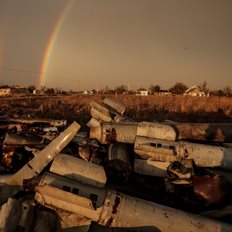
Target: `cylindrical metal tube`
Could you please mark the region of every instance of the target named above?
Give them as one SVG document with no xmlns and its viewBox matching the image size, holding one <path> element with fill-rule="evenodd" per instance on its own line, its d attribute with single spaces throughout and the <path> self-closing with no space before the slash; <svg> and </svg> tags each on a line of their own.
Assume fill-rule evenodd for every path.
<svg viewBox="0 0 232 232">
<path fill-rule="evenodd" d="M 213 232 L 232 231 L 232 225 L 227 224 L 202 217 L 171 208 L 154 203 L 111 191 L 109 191 L 102 209 L 98 223 L 102 225 L 113 227 L 123 227 L 121 228 L 130 227 L 141 227 L 152 226 L 157 229 L 163 232 L 197 232 L 201 231 L 208 232 Z"/>
<path fill-rule="evenodd" d="M 100 207 L 102 204 L 105 198 L 106 192 L 106 190 L 102 188 L 98 188 L 85 184 L 80 183 L 82 182 L 72 180 L 65 177 L 63 177 L 59 175 L 51 173 L 45 173 L 42 177 L 39 183 L 39 185 L 46 185 L 60 189 L 74 194 L 83 197 L 91 199 L 91 195 L 93 196 L 97 196 L 97 197 L 94 202 L 96 207 Z"/>
<path fill-rule="evenodd" d="M 158 123 L 142 122 L 138 124 L 137 136 L 139 136 L 151 138 L 167 140 L 174 141 L 176 140 L 176 133 L 173 127 L 172 126 Z"/>
<path fill-rule="evenodd" d="M 134 149 L 135 153 L 144 159 L 151 158 L 158 161 L 174 161 L 180 158 L 193 159 L 196 165 L 200 167 L 219 167 L 225 169 L 232 170 L 232 148 L 228 148 L 224 147 L 201 144 L 179 141 L 179 142 L 166 141 L 168 140 L 151 139 L 142 137 L 137 137 Z"/>
<path fill-rule="evenodd" d="M 140 199 L 109 190 L 104 201 L 100 207 L 94 208 L 91 199 L 81 197 L 71 193 L 67 192 L 48 186 L 36 186 L 36 192 L 35 199 L 43 205 L 48 207 L 61 209 L 84 216 L 101 225 L 108 227 L 126 228 L 145 227 L 149 226 L 163 232 L 197 232 L 201 231 L 208 232 L 223 232 L 232 231 L 232 225 L 227 224 L 196 215 L 188 213 L 151 202 Z"/>
<path fill-rule="evenodd" d="M 102 166 L 94 164 L 78 158 L 68 155 L 63 154 L 59 154 L 54 160 L 50 168 L 50 171 L 57 174 L 82 182 L 82 183 L 101 188 L 104 188 L 107 179 L 106 176 L 104 168 Z"/>
<path fill-rule="evenodd" d="M 182 123 L 168 122 L 168 124 L 173 126 L 176 130 L 177 132 L 177 139 L 180 140 L 192 140 L 199 141 L 220 142 L 232 142 L 232 123 Z"/>
<path fill-rule="evenodd" d="M 117 100 L 110 97 L 106 97 L 103 101 L 103 105 L 104 104 L 110 107 L 114 110 L 120 114 L 123 114 L 125 110 L 125 105 L 121 102 Z"/>
<path fill-rule="evenodd" d="M 102 112 L 97 109 L 93 108 L 91 108 L 90 113 L 92 117 L 101 122 L 101 121 L 106 122 L 108 122 L 112 121 L 112 120 L 111 116 Z"/>
<path fill-rule="evenodd" d="M 133 144 L 135 141 L 137 130 L 138 123 L 126 122 L 118 122 L 120 123 L 108 122 L 109 123 L 104 122 L 106 123 L 101 123 L 101 126 L 96 128 L 90 128 L 90 138 L 94 138 L 101 142 L 103 144 L 107 144 L 112 142 L 116 142 L 127 143 Z"/>
</svg>

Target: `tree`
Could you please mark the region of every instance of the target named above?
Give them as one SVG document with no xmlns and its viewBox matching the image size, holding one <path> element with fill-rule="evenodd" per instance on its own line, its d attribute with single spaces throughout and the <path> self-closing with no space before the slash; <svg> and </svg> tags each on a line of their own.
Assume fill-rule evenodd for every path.
<svg viewBox="0 0 232 232">
<path fill-rule="evenodd" d="M 116 86 L 115 90 L 118 94 L 122 94 L 123 92 L 127 91 L 127 87 L 124 85 L 122 85 L 117 87 Z"/>
<path fill-rule="evenodd" d="M 181 82 L 177 82 L 174 86 L 169 89 L 169 91 L 173 93 L 174 94 L 183 94 L 188 88 L 186 85 Z"/>
<path fill-rule="evenodd" d="M 152 84 L 149 88 L 150 92 L 152 93 L 159 92 L 161 88 L 160 87 L 159 85 L 154 85 Z"/>
<path fill-rule="evenodd" d="M 55 90 L 52 88 L 48 88 L 45 93 L 49 95 L 54 95 L 55 94 Z"/>
<path fill-rule="evenodd" d="M 29 85 L 31 86 L 28 86 L 28 90 L 30 93 L 34 93 L 32 92 L 37 88 L 33 85 Z"/>
<path fill-rule="evenodd" d="M 230 97 L 232 96 L 232 90 L 230 86 L 226 86 L 223 90 L 225 96 Z"/>
<path fill-rule="evenodd" d="M 209 90 L 208 85 L 206 81 L 205 81 L 201 84 L 200 85 L 200 86 L 202 90 L 205 94 L 206 96 L 209 92 Z"/>
</svg>

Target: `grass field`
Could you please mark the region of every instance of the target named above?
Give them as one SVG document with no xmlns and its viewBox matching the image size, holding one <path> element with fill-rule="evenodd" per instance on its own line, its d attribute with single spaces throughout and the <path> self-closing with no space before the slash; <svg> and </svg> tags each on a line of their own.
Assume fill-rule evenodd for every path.
<svg viewBox="0 0 232 232">
<path fill-rule="evenodd" d="M 172 120 L 182 122 L 232 122 L 232 98 L 224 97 L 201 97 L 179 96 L 156 96 L 152 95 L 148 96 L 120 95 L 112 96 L 123 102 L 126 106 L 126 110 L 125 114 L 137 121 L 157 121 Z M 0 102 L 2 114 L 13 113 L 21 115 L 27 115 L 29 114 L 37 117 L 59 119 L 66 119 L 70 122 L 74 120 L 78 121 L 82 126 L 86 124 L 90 118 L 89 109 L 90 111 L 89 102 L 92 101 L 101 102 L 106 95 L 95 95 L 91 96 L 87 95 L 74 94 L 69 96 L 32 96 L 22 97 L 0 98 Z"/>
</svg>

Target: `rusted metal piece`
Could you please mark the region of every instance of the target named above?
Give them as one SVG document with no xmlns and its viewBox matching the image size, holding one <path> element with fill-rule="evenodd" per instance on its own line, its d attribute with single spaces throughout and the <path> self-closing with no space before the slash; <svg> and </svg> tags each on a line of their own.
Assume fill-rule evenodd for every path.
<svg viewBox="0 0 232 232">
<path fill-rule="evenodd" d="M 96 139 L 103 144 L 107 144 L 112 142 L 116 142 L 127 143 L 133 144 L 135 141 L 137 130 L 138 123 L 128 122 L 121 122 L 117 123 L 113 122 L 105 122 L 100 124 L 102 125 L 99 127 L 94 128 L 90 128 L 90 138 L 94 138 Z"/>
<path fill-rule="evenodd" d="M 63 154 L 59 154 L 54 160 L 50 168 L 50 171 L 59 175 L 68 177 L 68 178 L 76 180 L 89 185 L 101 188 L 104 188 L 105 184 L 107 180 L 104 168 L 101 166 L 83 160 L 72 156 Z"/>
<path fill-rule="evenodd" d="M 3 144 L 6 145 L 15 146 L 19 146 L 36 145 L 41 145 L 43 142 L 43 140 L 37 137 L 35 137 L 29 136 L 31 137 L 20 135 L 10 133 L 6 133 L 5 140 L 4 138 Z"/>
<path fill-rule="evenodd" d="M 124 112 L 126 108 L 124 104 L 122 102 L 110 97 L 106 97 L 103 101 L 103 105 L 104 104 L 110 107 L 117 112 L 122 115 Z"/>
<path fill-rule="evenodd" d="M 176 133 L 173 127 L 172 126 L 158 123 L 142 122 L 138 124 L 137 135 L 138 136 L 140 136 L 150 138 L 160 139 L 174 141 L 176 140 Z"/>
<path fill-rule="evenodd" d="M 7 182 L 5 186 L 0 190 L 0 203 L 4 203 L 7 199 L 8 197 L 12 196 L 16 193 L 22 188 L 23 180 L 25 179 L 29 179 L 40 174 L 40 173 L 56 156 L 73 138 L 77 132 L 80 128 L 80 125 L 75 122 L 74 122 L 65 130 L 47 146 L 42 150 L 32 159 L 17 172 L 11 176 L 11 177 Z"/>
<path fill-rule="evenodd" d="M 136 140 L 134 149 L 135 153 L 144 159 L 151 158 L 158 161 L 164 161 L 168 162 L 183 159 L 193 159 L 196 165 L 200 167 L 218 167 L 229 170 L 232 170 L 232 149 L 219 146 L 216 146 L 201 144 L 186 142 L 183 141 L 175 142 L 164 140 L 153 139 L 149 139 L 142 137 L 137 137 Z"/>
<path fill-rule="evenodd" d="M 117 143 L 110 145 L 108 151 L 108 157 L 107 161 L 106 170 L 110 179 L 120 183 L 124 183 L 127 182 L 132 171 L 132 166 L 131 162 L 132 158 L 128 148 L 125 144 Z"/>
<path fill-rule="evenodd" d="M 180 140 L 191 140 L 199 141 L 220 142 L 232 142 L 232 124 L 230 123 L 183 123 L 171 122 L 167 122 L 168 124 L 174 126 L 177 132 L 177 139 Z"/>
<path fill-rule="evenodd" d="M 172 163 L 168 166 L 167 171 L 168 175 L 170 176 L 172 180 L 181 179 L 190 179 L 194 174 L 194 164 L 193 160 L 183 159 L 178 162 L 176 161 Z"/>
<path fill-rule="evenodd" d="M 219 175 L 209 176 L 210 175 L 205 175 L 203 176 L 193 176 L 192 179 L 193 184 L 194 188 L 194 192 L 196 196 L 205 201 L 209 205 L 213 204 L 215 205 L 219 205 L 222 203 L 229 191 L 229 185 L 225 178 Z"/>
<path fill-rule="evenodd" d="M 90 161 L 91 154 L 90 149 L 88 146 L 79 146 L 78 149 L 78 153 L 81 158 L 86 161 Z"/>
<path fill-rule="evenodd" d="M 0 231 L 3 232 L 14 232 L 16 229 L 21 216 L 21 207 L 20 202 L 12 198 L 8 198 L 8 201 L 3 205 L 2 206 L 0 210 Z"/>
<path fill-rule="evenodd" d="M 163 162 L 157 161 L 150 159 L 145 160 L 143 159 L 134 159 L 134 172 L 139 174 L 153 176 L 162 177 L 166 177 L 167 175 L 167 169 L 170 164 L 169 162 Z"/>
</svg>

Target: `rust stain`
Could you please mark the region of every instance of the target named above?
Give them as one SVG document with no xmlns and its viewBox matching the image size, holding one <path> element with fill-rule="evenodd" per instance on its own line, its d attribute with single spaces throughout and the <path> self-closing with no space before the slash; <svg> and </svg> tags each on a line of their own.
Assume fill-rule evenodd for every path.
<svg viewBox="0 0 232 232">
<path fill-rule="evenodd" d="M 105 225 L 106 227 L 110 227 L 111 223 L 112 225 L 113 219 L 111 216 L 108 221 L 107 221 Z"/>
<path fill-rule="evenodd" d="M 117 139 L 117 134 L 115 128 L 111 128 L 113 129 L 106 129 L 106 142 L 115 142 Z"/>
<path fill-rule="evenodd" d="M 120 203 L 120 198 L 117 196 L 116 195 L 115 201 L 113 206 L 112 213 L 115 214 L 117 213 L 117 209 Z"/>
</svg>

